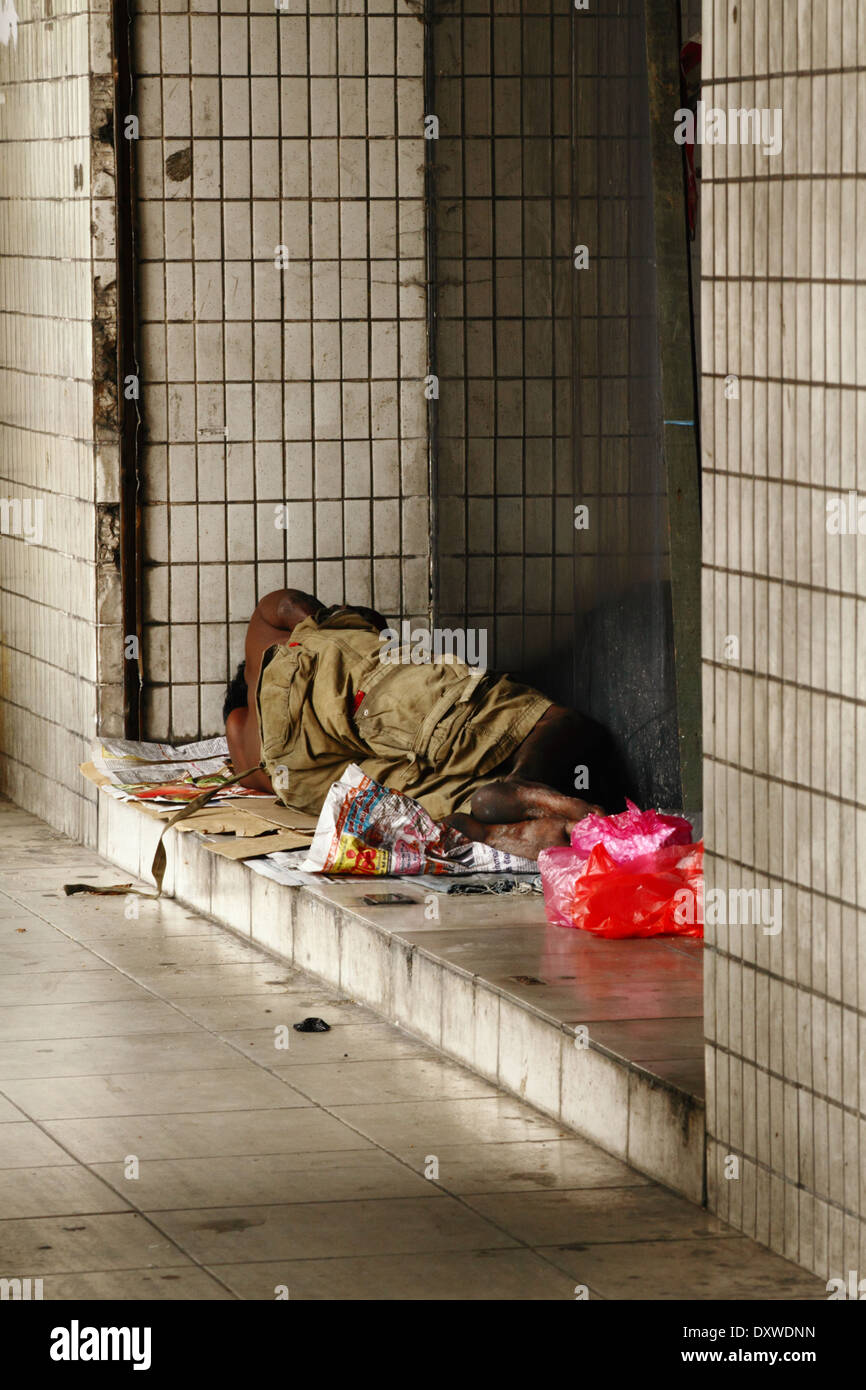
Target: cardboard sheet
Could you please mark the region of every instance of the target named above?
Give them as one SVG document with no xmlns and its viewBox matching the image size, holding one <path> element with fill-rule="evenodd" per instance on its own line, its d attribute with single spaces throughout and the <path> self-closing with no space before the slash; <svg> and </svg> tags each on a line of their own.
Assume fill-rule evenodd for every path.
<svg viewBox="0 0 866 1390">
<path fill-rule="evenodd" d="M 318 816 L 306 813 L 284 806 L 279 802 L 275 800 L 271 802 L 258 801 L 254 807 L 248 807 L 249 813 L 261 819 L 286 829 L 308 832 L 310 840 L 318 822 Z"/>
<path fill-rule="evenodd" d="M 202 844 L 207 850 L 233 860 L 244 860 L 296 849 L 308 849 L 310 842 L 310 835 L 302 832 L 282 831 L 271 828 L 271 833 L 252 838 L 248 837 L 222 835 L 218 836 L 202 835 Z"/>
</svg>

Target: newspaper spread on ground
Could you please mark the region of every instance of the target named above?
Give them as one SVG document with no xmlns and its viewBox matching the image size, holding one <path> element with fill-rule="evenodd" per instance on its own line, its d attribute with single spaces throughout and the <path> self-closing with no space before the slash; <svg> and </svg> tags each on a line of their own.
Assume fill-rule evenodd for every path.
<svg viewBox="0 0 866 1390">
<path fill-rule="evenodd" d="M 197 795 L 234 775 L 229 762 L 228 745 L 224 736 L 177 746 L 166 743 L 125 740 L 102 740 L 95 743 L 92 760 L 94 768 L 108 780 L 107 789 L 120 799 L 146 800 L 173 804 L 194 799 Z M 272 797 L 272 793 L 258 792 L 234 784 L 224 791 L 218 791 L 213 798 L 218 802 L 226 798 Z"/>
<path fill-rule="evenodd" d="M 93 765 L 115 785 L 133 785 L 141 783 L 164 783 L 183 777 L 201 778 L 215 775 L 224 771 L 228 758 L 228 746 L 225 737 L 220 737 L 179 746 L 158 742 L 141 742 L 130 740 L 103 740 L 94 745 Z"/>
<path fill-rule="evenodd" d="M 512 873 L 508 875 L 501 873 L 489 873 L 446 875 L 389 875 L 396 881 L 404 880 L 421 889 L 447 895 L 465 892 L 480 894 L 506 892 L 541 892 L 541 879 L 537 873 Z M 299 866 L 308 856 L 307 848 L 288 851 L 282 851 L 244 861 L 248 868 L 276 882 L 289 886 L 320 886 L 323 882 L 336 883 L 344 880 L 346 875 L 327 875 L 302 871 Z"/>
<path fill-rule="evenodd" d="M 537 872 L 535 861 L 517 857 L 471 840 L 445 824 L 435 822 L 421 804 L 410 797 L 374 782 L 355 764 L 351 764 L 329 790 L 317 824 L 309 854 L 299 869 L 309 873 L 370 875 L 397 875 Z"/>
</svg>

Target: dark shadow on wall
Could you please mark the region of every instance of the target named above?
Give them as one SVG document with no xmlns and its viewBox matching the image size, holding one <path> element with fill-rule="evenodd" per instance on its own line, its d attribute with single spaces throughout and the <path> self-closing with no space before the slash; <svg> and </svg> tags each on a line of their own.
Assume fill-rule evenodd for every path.
<svg viewBox="0 0 866 1390">
<path fill-rule="evenodd" d="M 669 592 L 666 585 L 642 584 L 601 603 L 577 619 L 574 641 L 565 642 L 546 659 L 524 672 L 523 677 L 561 703 L 573 705 L 602 724 L 610 734 L 611 783 L 640 805 L 676 809 L 681 805 L 676 709 L 673 687 L 673 650 Z"/>
<path fill-rule="evenodd" d="M 647 584 L 635 587 L 585 614 L 576 634 L 575 686 L 576 702 L 590 714 L 605 723 L 623 757 L 638 805 L 674 809 L 681 805 L 676 698 L 674 692 L 672 631 L 669 586 Z"/>
</svg>

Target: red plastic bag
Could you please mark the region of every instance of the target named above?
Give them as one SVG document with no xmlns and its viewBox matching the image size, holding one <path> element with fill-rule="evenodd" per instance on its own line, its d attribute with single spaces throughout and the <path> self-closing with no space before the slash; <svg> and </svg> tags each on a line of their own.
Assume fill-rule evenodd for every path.
<svg viewBox="0 0 866 1390">
<path fill-rule="evenodd" d="M 572 848 L 543 849 L 537 858 L 545 893 L 545 909 L 549 921 L 561 927 L 576 927 L 603 937 L 656 937 L 661 934 L 703 938 L 703 844 L 692 845 L 672 844 L 619 864 L 602 844 L 596 844 L 585 864 L 578 861 Z"/>
</svg>

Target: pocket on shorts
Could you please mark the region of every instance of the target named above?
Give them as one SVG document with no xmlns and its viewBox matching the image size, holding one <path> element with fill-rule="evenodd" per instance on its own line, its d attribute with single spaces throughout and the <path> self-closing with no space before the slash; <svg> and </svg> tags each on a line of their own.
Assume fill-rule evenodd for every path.
<svg viewBox="0 0 866 1390">
<path fill-rule="evenodd" d="M 445 719 L 461 697 L 466 685 L 466 668 L 450 663 L 428 663 L 424 664 L 396 664 L 375 674 L 355 716 L 356 728 L 361 739 L 374 755 L 386 757 L 398 756 L 420 760 L 427 760 L 431 738 L 441 720 Z"/>
<path fill-rule="evenodd" d="M 262 754 L 266 763 L 278 762 L 286 758 L 297 740 L 301 729 L 304 705 L 308 698 L 315 674 L 316 658 L 305 652 L 290 651 L 287 647 L 281 647 L 263 670 L 257 694 Z"/>
</svg>

